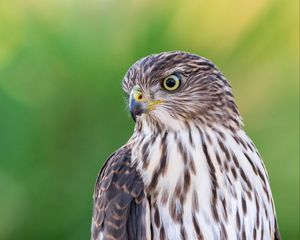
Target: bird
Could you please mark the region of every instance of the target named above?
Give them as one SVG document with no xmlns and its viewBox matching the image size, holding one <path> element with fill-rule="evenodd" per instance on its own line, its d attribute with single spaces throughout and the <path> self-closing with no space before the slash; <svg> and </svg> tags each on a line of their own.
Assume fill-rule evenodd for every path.
<svg viewBox="0 0 300 240">
<path fill-rule="evenodd" d="M 121 84 L 126 96 L 128 106 L 135 124 L 133 133 L 128 142 L 108 158 L 97 177 L 93 198 L 91 240 L 150 240 L 192 240 L 196 239 L 211 240 L 240 240 L 258 239 L 267 240 L 281 240 L 268 174 L 261 157 L 255 145 L 243 129 L 244 125 L 234 98 L 230 84 L 212 61 L 198 55 L 181 51 L 172 51 L 149 55 L 135 62 L 126 73 Z"/>
</svg>

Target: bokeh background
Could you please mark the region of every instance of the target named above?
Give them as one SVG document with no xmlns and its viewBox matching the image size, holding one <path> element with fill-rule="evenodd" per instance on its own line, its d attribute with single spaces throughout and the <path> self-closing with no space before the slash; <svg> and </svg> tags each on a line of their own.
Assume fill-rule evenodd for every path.
<svg viewBox="0 0 300 240">
<path fill-rule="evenodd" d="M 284 239 L 299 239 L 299 2 L 295 0 L 221 0 L 204 1 L 200 0 L 173 1 L 149 0 L 42 0 L 0 0 L 0 239 L 62 239 L 66 240 L 89 239 L 93 187 L 97 173 L 107 156 L 126 142 L 133 130 L 133 123 L 126 108 L 120 86 L 120 82 L 128 67 L 139 58 L 152 53 L 170 50 L 185 50 L 207 57 L 217 64 L 231 83 L 241 112 L 244 118 L 246 130 L 259 149 L 267 167 L 275 200 L 280 229 Z"/>
</svg>

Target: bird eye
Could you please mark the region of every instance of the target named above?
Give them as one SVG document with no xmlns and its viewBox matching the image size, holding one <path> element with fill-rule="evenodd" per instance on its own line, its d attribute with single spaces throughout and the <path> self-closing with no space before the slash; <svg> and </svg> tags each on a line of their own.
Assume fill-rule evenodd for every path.
<svg viewBox="0 0 300 240">
<path fill-rule="evenodd" d="M 162 85 L 163 88 L 169 91 L 173 91 L 179 88 L 180 84 L 180 79 L 175 75 L 171 75 L 169 76 L 163 80 Z"/>
</svg>

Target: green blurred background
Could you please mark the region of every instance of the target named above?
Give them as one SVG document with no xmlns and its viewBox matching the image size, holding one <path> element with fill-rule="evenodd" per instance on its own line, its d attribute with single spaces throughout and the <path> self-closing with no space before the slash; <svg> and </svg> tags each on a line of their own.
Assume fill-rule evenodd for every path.
<svg viewBox="0 0 300 240">
<path fill-rule="evenodd" d="M 151 53 L 170 50 L 185 50 L 207 57 L 217 64 L 231 83 L 248 133 L 260 150 L 268 170 L 275 201 L 279 223 L 283 239 L 299 239 L 299 44 L 299 4 L 297 0 L 244 0 L 203 1 L 197 0 L 176 1 L 140 0 L 131 1 L 115 0 L 43 0 L 0 0 L 0 220 L 0 239 L 89 239 L 93 187 L 97 173 L 107 156 L 126 142 L 132 132 L 133 126 L 124 102 L 120 82 L 128 67 L 138 59 Z"/>
</svg>

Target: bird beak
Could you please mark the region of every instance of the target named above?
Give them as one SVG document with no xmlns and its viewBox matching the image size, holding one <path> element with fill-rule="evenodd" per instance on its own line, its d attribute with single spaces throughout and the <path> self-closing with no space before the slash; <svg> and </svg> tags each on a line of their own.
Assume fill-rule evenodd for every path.
<svg viewBox="0 0 300 240">
<path fill-rule="evenodd" d="M 156 101 L 150 101 L 144 97 L 142 92 L 139 86 L 134 86 L 131 92 L 129 100 L 129 106 L 132 117 L 134 121 L 136 121 L 136 117 L 143 114 L 151 111 L 155 109 L 156 105 L 157 105 L 163 102 L 158 100 Z"/>
</svg>

